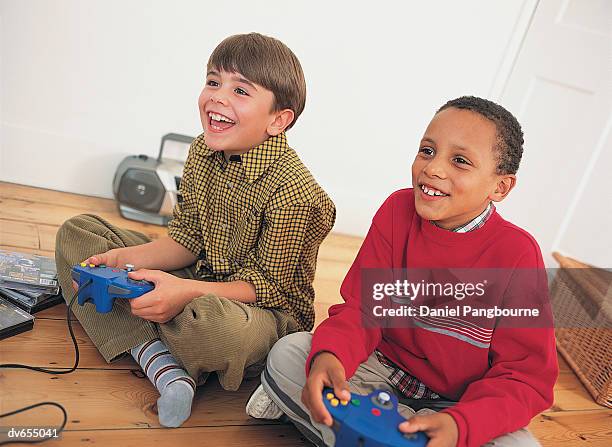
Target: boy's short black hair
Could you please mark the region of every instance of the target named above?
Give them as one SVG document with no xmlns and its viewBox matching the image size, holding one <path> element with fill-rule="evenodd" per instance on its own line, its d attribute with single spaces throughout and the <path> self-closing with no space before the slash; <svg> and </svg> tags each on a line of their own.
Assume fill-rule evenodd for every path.
<svg viewBox="0 0 612 447">
<path fill-rule="evenodd" d="M 498 161 L 496 171 L 497 174 L 516 174 L 522 157 L 524 140 L 522 130 L 518 121 L 510 112 L 500 105 L 488 100 L 479 97 L 471 96 L 464 96 L 449 101 L 438 109 L 437 113 L 448 108 L 454 108 L 468 110 L 475 112 L 491 121 L 495 124 L 497 131 L 497 143 L 495 149 Z"/>
</svg>

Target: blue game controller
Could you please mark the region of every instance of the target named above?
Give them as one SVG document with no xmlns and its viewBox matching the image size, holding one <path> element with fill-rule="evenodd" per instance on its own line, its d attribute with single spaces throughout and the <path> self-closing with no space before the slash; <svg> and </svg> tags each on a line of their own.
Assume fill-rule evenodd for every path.
<svg viewBox="0 0 612 447">
<path fill-rule="evenodd" d="M 85 302 L 90 301 L 94 303 L 98 313 L 107 313 L 111 311 L 114 299 L 119 298 L 136 298 L 154 289 L 153 284 L 147 281 L 141 280 L 133 280 L 128 277 L 128 272 L 133 270 L 133 266 L 127 265 L 127 269 L 112 268 L 104 265 L 98 265 L 82 263 L 73 267 L 71 273 L 72 277 L 80 288 L 90 280 L 92 281 L 80 290 L 78 300 L 79 305 L 84 305 Z"/>
<path fill-rule="evenodd" d="M 323 393 L 323 402 L 333 418 L 333 428 L 336 438 L 335 447 L 425 447 L 429 439 L 423 432 L 405 434 L 399 431 L 398 425 L 405 420 L 397 411 L 398 405 L 397 399 L 392 393 L 382 390 L 377 390 L 368 395 L 351 394 L 351 399 L 347 401 L 338 399 L 330 388 L 324 388 Z"/>
</svg>

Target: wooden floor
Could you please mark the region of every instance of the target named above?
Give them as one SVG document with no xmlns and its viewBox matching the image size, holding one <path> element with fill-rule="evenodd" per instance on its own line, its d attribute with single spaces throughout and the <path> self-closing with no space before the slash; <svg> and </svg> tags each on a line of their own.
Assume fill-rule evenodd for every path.
<svg viewBox="0 0 612 447">
<path fill-rule="evenodd" d="M 244 444 L 250 446 L 293 446 L 308 445 L 292 426 L 252 420 L 244 412 L 244 405 L 249 393 L 259 383 L 255 380 L 245 382 L 238 392 L 224 392 L 214 380 L 197 390 L 191 418 L 179 429 L 166 429 L 159 426 L 154 407 L 158 394 L 146 378 L 140 378 L 136 363 L 128 359 L 109 365 L 105 363 L 79 325 L 74 323 L 81 354 L 80 366 L 76 372 L 63 376 L 55 376 L 23 370 L 0 370 L 0 414 L 41 401 L 58 401 L 68 410 L 68 423 L 62 439 L 45 445 L 79 446 L 88 445 L 147 446 L 159 443 L 168 446 L 196 445 L 201 446 L 224 446 Z M 125 220 L 120 217 L 113 201 L 5 183 L 0 183 L 0 248 L 53 256 L 55 234 L 59 226 L 71 216 L 82 213 L 95 213 L 120 226 L 139 230 L 154 239 L 166 233 L 164 228 Z M 561 373 L 555 388 L 555 403 L 551 409 L 534 418 L 529 427 L 544 446 L 612 446 L 612 411 L 597 405 L 561 358 Z M 37 314 L 34 330 L 0 341 L 0 363 L 22 363 L 45 367 L 69 367 L 73 365 L 74 355 L 65 320 L 65 306 L 61 305 Z M 320 251 L 315 287 L 317 294 L 317 324 L 325 317 L 329 306 L 340 301 L 339 285 L 362 242 L 357 238 L 333 234 L 326 239 Z M 55 426 L 62 420 L 58 409 L 46 408 L 4 419 L 0 426 L 30 425 L 35 426 Z"/>
</svg>

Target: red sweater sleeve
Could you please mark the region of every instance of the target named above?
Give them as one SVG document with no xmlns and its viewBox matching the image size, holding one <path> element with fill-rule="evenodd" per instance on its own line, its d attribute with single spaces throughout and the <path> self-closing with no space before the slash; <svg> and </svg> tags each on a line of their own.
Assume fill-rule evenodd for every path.
<svg viewBox="0 0 612 447">
<path fill-rule="evenodd" d="M 558 375 L 558 368 L 554 332 L 551 321 L 543 326 L 528 328 L 498 327 L 493 334 L 489 355 L 491 366 L 481 379 L 470 383 L 456 405 L 443 411 L 451 415 L 457 424 L 459 431 L 458 446 L 479 446 L 501 435 L 515 431 L 528 425 L 532 417 L 551 406 L 553 402 L 553 387 Z M 537 245 L 534 253 L 522 258 L 520 267 L 545 269 Z"/>
<path fill-rule="evenodd" d="M 314 333 L 310 355 L 306 362 L 306 374 L 308 375 L 313 357 L 317 354 L 324 351 L 333 353 L 340 361 L 345 369 L 346 379 L 352 377 L 359 365 L 365 361 L 381 341 L 381 327 L 364 327 L 362 317 L 361 294 L 361 276 L 363 268 L 379 268 L 390 269 L 392 260 L 391 251 L 391 199 L 388 199 L 378 211 L 357 256 L 343 282 L 340 291 L 345 302 L 331 307 L 329 311 L 329 318 L 320 324 Z"/>
</svg>

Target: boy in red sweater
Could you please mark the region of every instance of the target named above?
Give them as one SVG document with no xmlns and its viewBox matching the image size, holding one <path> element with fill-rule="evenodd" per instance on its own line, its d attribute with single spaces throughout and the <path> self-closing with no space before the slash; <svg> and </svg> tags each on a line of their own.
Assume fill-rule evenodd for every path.
<svg viewBox="0 0 612 447">
<path fill-rule="evenodd" d="M 540 445 L 525 428 L 533 416 L 551 406 L 558 369 L 553 328 L 550 324 L 533 327 L 477 327 L 457 318 L 417 318 L 414 327 L 380 327 L 364 325 L 361 286 L 363 269 L 416 269 L 420 268 L 501 269 L 508 271 L 544 271 L 540 248 L 530 234 L 503 219 L 492 204 L 503 200 L 516 184 L 516 174 L 522 154 L 523 135 L 519 123 L 506 109 L 490 101 L 474 97 L 462 97 L 448 102 L 438 110 L 426 130 L 412 166 L 412 188 L 396 191 L 380 207 L 358 254 L 341 287 L 344 303 L 330 307 L 329 316 L 312 335 L 305 332 L 293 334 L 279 340 L 270 353 L 260 386 L 247 403 L 247 413 L 257 418 L 279 418 L 284 413 L 311 440 L 319 445 L 333 445 L 332 419 L 322 402 L 322 387 L 332 387 L 339 398 L 349 399 L 350 391 L 362 394 L 381 388 L 393 390 L 406 405 L 400 405 L 400 414 L 409 420 L 400 424 L 398 429 L 406 433 L 424 431 L 430 439 L 427 447 L 460 446 L 478 446 L 489 442 L 497 446 Z"/>
</svg>

